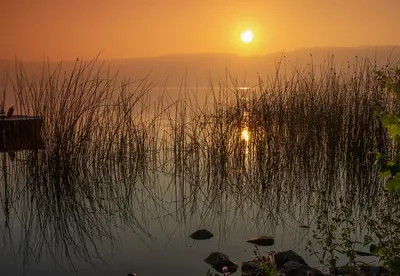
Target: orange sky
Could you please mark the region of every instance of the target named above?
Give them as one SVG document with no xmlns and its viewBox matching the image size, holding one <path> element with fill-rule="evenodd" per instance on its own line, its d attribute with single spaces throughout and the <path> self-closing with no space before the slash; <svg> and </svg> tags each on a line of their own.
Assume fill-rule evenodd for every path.
<svg viewBox="0 0 400 276">
<path fill-rule="evenodd" d="M 21 58 L 25 60 L 42 60 L 44 56 L 54 60 L 69 60 L 78 57 L 89 59 L 102 51 L 101 58 L 119 58 L 153 56 L 176 53 L 218 52 L 235 53 L 242 55 L 265 53 L 311 46 L 348 46 L 394 44 L 400 45 L 400 36 L 398 30 L 400 23 L 400 0 L 272 0 L 99 0 L 3 0 L 0 4 L 0 58 Z M 252 44 L 245 45 L 240 42 L 240 31 L 248 28 L 253 29 L 256 38 Z"/>
</svg>

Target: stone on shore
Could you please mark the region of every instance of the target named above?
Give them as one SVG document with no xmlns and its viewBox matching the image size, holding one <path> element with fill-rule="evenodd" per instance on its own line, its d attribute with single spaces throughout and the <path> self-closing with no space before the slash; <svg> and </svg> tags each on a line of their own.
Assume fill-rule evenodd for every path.
<svg viewBox="0 0 400 276">
<path fill-rule="evenodd" d="M 263 266 L 262 261 L 258 260 L 253 260 L 251 261 L 246 261 L 242 263 L 241 270 L 243 272 L 250 276 L 265 276 L 264 270 Z"/>
<path fill-rule="evenodd" d="M 236 272 L 238 268 L 238 265 L 234 262 L 230 260 L 229 256 L 223 253 L 217 252 L 212 252 L 205 260 L 205 262 L 209 264 L 217 271 L 221 273 L 223 273 L 222 269 L 225 265 L 227 267 L 229 272 L 232 273 Z"/>
<path fill-rule="evenodd" d="M 271 264 L 273 264 L 275 268 L 279 271 L 283 269 L 285 263 L 290 262 L 296 262 L 302 265 L 308 265 L 302 257 L 295 252 L 291 250 L 286 250 L 288 251 L 279 251 L 277 252 L 273 251 L 268 254 L 268 260 L 269 258 Z"/>
</svg>

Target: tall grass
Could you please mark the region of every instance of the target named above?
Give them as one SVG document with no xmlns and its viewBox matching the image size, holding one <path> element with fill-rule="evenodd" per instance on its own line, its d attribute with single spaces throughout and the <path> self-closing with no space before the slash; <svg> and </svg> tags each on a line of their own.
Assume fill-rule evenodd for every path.
<svg viewBox="0 0 400 276">
<path fill-rule="evenodd" d="M 345 189 L 350 197 L 355 190 L 379 188 L 372 184 L 377 182 L 368 153 L 377 150 L 389 150 L 386 134 L 372 115 L 378 104 L 390 104 L 389 96 L 380 91 L 374 73 L 376 68 L 366 61 L 360 62 L 353 67 L 336 71 L 333 64 L 327 64 L 317 72 L 311 67 L 295 71 L 290 78 L 277 74 L 275 78 L 269 81 L 260 81 L 259 86 L 244 93 L 238 89 L 230 90 L 228 84 L 220 86 L 217 90 L 212 87 L 209 97 L 212 101 L 203 107 L 194 108 L 187 100 L 179 99 L 174 112 L 176 118 L 170 118 L 171 125 L 167 131 L 170 135 L 166 139 L 174 147 L 173 167 L 191 167 L 194 152 L 198 155 L 197 169 L 207 178 L 206 184 L 218 175 L 240 185 L 232 176 L 240 172 L 245 178 L 245 185 L 253 190 L 258 189 L 273 189 L 285 182 L 290 181 L 290 190 L 303 189 L 323 189 L 330 193 Z M 239 138 L 244 125 L 248 126 L 251 136 L 250 142 L 245 143 Z M 237 95 L 235 100 L 227 102 L 228 94 Z M 196 111 L 186 115 L 185 108 Z M 282 188 L 289 188 L 285 183 Z"/>
<path fill-rule="evenodd" d="M 97 239 L 104 239 L 113 242 L 113 230 L 122 226 L 129 227 L 139 235 L 149 236 L 145 225 L 136 219 L 134 211 L 141 204 L 135 197 L 137 186 L 141 186 L 145 168 L 151 157 L 148 153 L 153 146 L 151 138 L 155 136 L 156 129 L 152 127 L 155 122 L 147 121 L 146 114 L 149 105 L 145 97 L 152 84 L 145 80 L 138 82 L 118 82 L 116 76 L 112 76 L 94 60 L 87 63 L 77 62 L 70 73 L 64 73 L 61 64 L 52 70 L 49 65 L 43 67 L 43 71 L 40 79 L 31 79 L 25 74 L 22 64 L 16 63 L 16 79 L 12 83 L 18 111 L 23 114 L 42 116 L 43 122 L 42 136 L 45 144 L 45 150 L 17 153 L 17 159 L 3 175 L 10 174 L 10 168 L 14 173 L 13 177 L 21 177 L 22 181 L 14 181 L 9 185 L 4 181 L 8 189 L 2 193 L 3 202 L 12 202 L 14 206 L 4 206 L 5 211 L 13 207 L 18 215 L 22 211 L 21 219 L 24 236 L 23 243 L 27 245 L 24 254 L 37 253 L 28 249 L 48 250 L 54 258 L 65 257 L 73 264 L 72 259 L 77 258 L 91 261 L 91 253 L 97 253 Z"/>
<path fill-rule="evenodd" d="M 324 197 L 343 198 L 362 208 L 370 207 L 380 201 L 373 195 L 382 190 L 368 154 L 372 151 L 387 151 L 391 149 L 385 133 L 373 116 L 377 104 L 391 106 L 394 102 L 380 88 L 375 77 L 376 66 L 368 61 L 357 60 L 353 66 L 337 69 L 332 60 L 316 70 L 312 64 L 304 68 L 294 68 L 289 76 L 278 67 L 276 74 L 247 90 L 239 89 L 237 81 L 233 78 L 216 86 L 213 82 L 205 93 L 205 100 L 198 100 L 195 91 L 183 86 L 179 97 L 173 99 L 166 92 L 155 98 L 151 76 L 137 82 L 121 81 L 95 59 L 89 62 L 77 62 L 69 73 L 65 72 L 61 64 L 53 68 L 45 63 L 39 79 L 32 78 L 25 73 L 23 64 L 16 63 L 15 75 L 10 73 L 8 84 L 12 87 L 19 114 L 43 116 L 44 123 L 42 135 L 45 143 L 45 150 L 18 152 L 16 161 L 8 163 L 7 171 L 3 173 L 3 186 L 1 197 L 5 214 L 5 227 L 13 214 L 21 219 L 25 261 L 46 249 L 55 259 L 66 257 L 72 267 L 76 258 L 91 261 L 93 254 L 97 252 L 98 240 L 114 241 L 116 228 L 128 227 L 146 242 L 151 235 L 147 229 L 146 212 L 160 212 L 163 216 L 171 215 L 179 222 L 185 222 L 195 215 L 204 218 L 216 216 L 223 220 L 223 214 L 235 210 L 243 214 L 250 211 L 255 220 L 291 218 L 303 221 L 306 212 Z M 242 139 L 242 132 L 246 127 L 250 134 L 249 142 Z M 164 204 L 168 196 L 174 207 Z"/>
</svg>

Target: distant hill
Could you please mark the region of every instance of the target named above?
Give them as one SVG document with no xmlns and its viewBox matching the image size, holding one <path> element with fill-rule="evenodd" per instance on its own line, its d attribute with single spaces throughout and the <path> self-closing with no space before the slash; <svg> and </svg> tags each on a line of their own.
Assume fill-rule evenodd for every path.
<svg viewBox="0 0 400 276">
<path fill-rule="evenodd" d="M 264 77 L 275 72 L 278 62 L 284 60 L 287 70 L 291 71 L 294 66 L 298 68 L 311 63 L 318 66 L 332 60 L 338 66 L 344 66 L 348 63 L 352 64 L 357 60 L 361 63 L 366 57 L 371 62 L 376 62 L 378 66 L 386 64 L 389 59 L 393 62 L 400 60 L 400 48 L 393 46 L 361 46 L 359 47 L 331 47 L 305 48 L 287 52 L 280 52 L 263 55 L 245 57 L 232 54 L 216 53 L 188 54 L 177 54 L 146 58 L 139 58 L 104 60 L 106 67 L 110 66 L 112 72 L 118 71 L 120 77 L 129 78 L 133 80 L 141 79 L 149 74 L 148 78 L 158 86 L 179 86 L 186 80 L 186 85 L 192 87 L 196 85 L 201 86 L 208 86 L 210 79 L 214 81 L 223 81 L 230 77 L 237 80 L 240 84 L 247 82 L 252 83 L 257 82 L 258 76 Z M 43 63 L 44 62 L 24 62 L 24 67 L 28 75 L 40 76 L 40 69 Z M 0 60 L 0 71 L 7 69 L 12 72 L 15 60 Z M 66 71 L 71 70 L 75 61 L 67 61 L 62 63 Z M 55 62 L 50 65 L 55 66 Z"/>
</svg>

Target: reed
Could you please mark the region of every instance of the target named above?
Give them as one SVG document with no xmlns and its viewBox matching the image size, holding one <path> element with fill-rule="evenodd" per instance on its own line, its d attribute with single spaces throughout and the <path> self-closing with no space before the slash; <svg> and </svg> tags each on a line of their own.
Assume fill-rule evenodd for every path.
<svg viewBox="0 0 400 276">
<path fill-rule="evenodd" d="M 381 91 L 375 77 L 376 67 L 367 60 L 356 60 L 353 66 L 338 68 L 331 60 L 317 69 L 312 65 L 302 68 L 294 68 L 290 76 L 278 66 L 276 74 L 245 90 L 239 88 L 237 79 L 232 78 L 220 83 L 211 83 L 204 100 L 197 99 L 196 92 L 183 85 L 179 98 L 170 98 L 166 88 L 161 95 L 154 95 L 154 85 L 149 81 L 151 76 L 136 82 L 122 81 L 96 59 L 88 62 L 77 62 L 70 73 L 64 72 L 62 64 L 54 68 L 45 63 L 39 79 L 32 78 L 26 74 L 22 63 L 16 63 L 15 75 L 8 74 L 18 112 L 28 115 L 38 115 L 44 118 L 43 134 L 46 149 L 34 152 L 18 152 L 16 162 L 9 162 L 7 185 L 0 193 L 8 223 L 12 215 L 20 216 L 26 260 L 46 250 L 56 259 L 66 256 L 72 267 L 75 259 L 92 261 L 93 251 L 98 257 L 97 240 L 115 242 L 116 228 L 129 228 L 145 242 L 152 236 L 147 229 L 146 212 L 158 212 L 161 217 L 172 216 L 179 224 L 197 216 L 216 220 L 229 219 L 232 210 L 253 218 L 252 223 L 268 220 L 272 222 L 309 219 L 310 208 L 326 197 L 339 201 L 339 197 L 367 211 L 380 201 L 375 195 L 382 190 L 368 153 L 372 151 L 392 151 L 385 132 L 372 115 L 377 105 L 395 108 L 392 98 Z M 248 130 L 249 140 L 243 140 L 243 130 Z"/>
<path fill-rule="evenodd" d="M 93 255 L 99 257 L 96 240 L 103 239 L 112 243 L 115 235 L 114 231 L 120 227 L 129 227 L 140 236 L 149 236 L 145 225 L 136 219 L 134 211 L 141 204 L 134 199 L 137 187 L 142 185 L 143 172 L 150 160 L 148 153 L 153 147 L 151 140 L 154 122 L 148 121 L 146 113 L 148 106 L 145 95 L 153 85 L 145 80 L 137 82 L 121 82 L 94 59 L 88 63 L 76 62 L 70 73 L 63 72 L 62 63 L 52 70 L 49 65 L 44 65 L 40 79 L 31 79 L 24 71 L 22 64 L 16 62 L 16 77 L 10 79 L 19 112 L 28 115 L 42 116 L 44 122 L 42 133 L 45 149 L 34 152 L 17 152 L 17 160 L 9 164 L 8 171 L 2 173 L 10 175 L 9 180 L 8 191 L 2 194 L 3 202 L 12 202 L 16 215 L 21 215 L 22 230 L 24 234 L 25 254 L 38 252 L 27 248 L 35 248 L 40 252 L 45 249 L 53 258 L 65 257 L 73 265 L 73 259 L 82 259 L 91 262 Z M 20 178 L 23 181 L 12 181 Z M 6 205 L 5 210 L 11 209 Z"/>
</svg>

